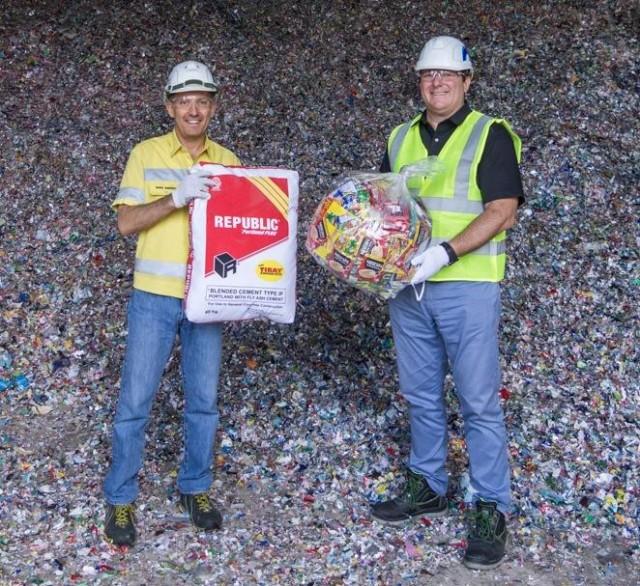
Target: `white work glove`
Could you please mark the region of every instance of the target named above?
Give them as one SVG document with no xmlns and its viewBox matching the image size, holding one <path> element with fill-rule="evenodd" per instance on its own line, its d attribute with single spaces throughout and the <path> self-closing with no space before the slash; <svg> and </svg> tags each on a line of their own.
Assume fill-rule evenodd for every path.
<svg viewBox="0 0 640 586">
<path fill-rule="evenodd" d="M 209 195 L 209 187 L 215 184 L 215 180 L 211 177 L 212 173 L 206 166 L 194 165 L 189 171 L 187 176 L 179 183 L 172 195 L 173 202 L 176 208 L 181 208 L 185 206 L 194 199 L 208 199 Z"/>
<path fill-rule="evenodd" d="M 410 282 L 413 286 L 425 281 L 449 264 L 449 256 L 443 245 L 436 245 L 428 248 L 423 252 L 415 256 L 411 261 L 411 265 L 418 267 Z"/>
</svg>

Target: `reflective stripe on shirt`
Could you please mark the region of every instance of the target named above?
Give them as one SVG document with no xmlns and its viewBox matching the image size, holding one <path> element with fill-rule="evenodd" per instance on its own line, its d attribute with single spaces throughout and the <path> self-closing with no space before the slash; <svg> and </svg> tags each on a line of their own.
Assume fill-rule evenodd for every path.
<svg viewBox="0 0 640 586">
<path fill-rule="evenodd" d="M 185 278 L 186 276 L 186 264 L 180 263 L 175 263 L 136 258 L 135 263 L 135 271 L 154 275 L 166 277 Z"/>
<path fill-rule="evenodd" d="M 139 203 L 144 203 L 144 191 L 136 188 L 128 187 L 119 189 L 118 194 L 116 201 L 122 199 L 132 199 Z"/>
<path fill-rule="evenodd" d="M 189 170 L 187 169 L 154 168 L 146 168 L 144 171 L 144 181 L 174 181 L 179 182 L 188 174 Z"/>
</svg>

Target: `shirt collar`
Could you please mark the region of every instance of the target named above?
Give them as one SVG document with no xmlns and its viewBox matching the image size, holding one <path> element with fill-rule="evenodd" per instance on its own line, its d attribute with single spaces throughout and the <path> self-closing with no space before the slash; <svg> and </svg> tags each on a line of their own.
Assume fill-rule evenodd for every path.
<svg viewBox="0 0 640 586">
<path fill-rule="evenodd" d="M 471 111 L 471 109 L 466 100 L 462 107 L 455 113 L 450 117 L 451 122 L 458 126 L 462 124 Z"/>
<path fill-rule="evenodd" d="M 174 156 L 183 148 L 182 145 L 178 139 L 174 128 L 169 136 L 170 143 L 171 155 Z"/>
<path fill-rule="evenodd" d="M 183 146 L 180 142 L 178 138 L 174 129 L 170 134 L 171 150 L 171 155 L 174 156 L 180 151 L 182 150 L 186 151 Z M 201 154 L 206 154 L 209 160 L 213 160 L 215 154 L 214 150 L 215 146 L 208 136 L 205 138 L 205 142 L 203 150 Z"/>
<path fill-rule="evenodd" d="M 452 123 L 456 127 L 463 123 L 466 118 L 472 110 L 466 101 L 465 101 L 462 107 L 457 111 L 449 118 L 445 120 L 440 124 L 448 122 Z M 421 115 L 417 118 L 415 122 L 419 121 L 428 126 L 426 122 L 426 110 L 424 110 Z"/>
<path fill-rule="evenodd" d="M 215 151 L 215 143 L 207 136 L 205 139 L 205 143 L 203 153 L 206 153 L 209 161 L 214 161 L 216 156 Z"/>
</svg>

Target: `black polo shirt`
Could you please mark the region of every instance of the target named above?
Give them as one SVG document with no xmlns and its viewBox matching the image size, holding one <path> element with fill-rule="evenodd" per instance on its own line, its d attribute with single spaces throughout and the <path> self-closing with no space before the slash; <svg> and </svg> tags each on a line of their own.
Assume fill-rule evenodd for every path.
<svg viewBox="0 0 640 586">
<path fill-rule="evenodd" d="M 477 179 L 484 203 L 503 198 L 518 197 L 520 206 L 524 201 L 524 197 L 521 176 L 512 140 L 507 130 L 501 124 L 493 124 L 489 131 L 484 151 L 478 166 Z M 420 120 L 420 134 L 424 145 L 430 155 L 434 156 L 438 155 L 446 142 L 455 130 L 466 118 L 472 110 L 466 102 L 462 108 L 446 120 L 440 122 L 435 130 L 426 122 L 426 111 Z M 386 150 L 380 168 L 381 172 L 391 172 L 388 150 Z"/>
</svg>

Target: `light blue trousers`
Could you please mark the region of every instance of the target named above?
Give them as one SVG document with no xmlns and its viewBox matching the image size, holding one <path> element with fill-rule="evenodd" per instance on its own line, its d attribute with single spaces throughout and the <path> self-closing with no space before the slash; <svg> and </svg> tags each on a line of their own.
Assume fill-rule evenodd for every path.
<svg viewBox="0 0 640 586">
<path fill-rule="evenodd" d="M 463 417 L 465 438 L 469 456 L 471 486 L 475 491 L 474 497 L 497 502 L 499 510 L 506 513 L 511 509 L 510 477 L 505 426 L 499 396 L 500 372 L 497 335 L 500 312 L 500 289 L 497 283 L 459 282 L 426 283 L 423 298 L 418 302 L 413 287 L 408 287 L 389 303 L 392 328 L 396 348 L 401 392 L 409 403 L 411 434 L 410 468 L 425 477 L 432 489 L 442 496 L 447 493 L 448 477 L 446 466 L 448 439 L 447 417 L 444 398 L 444 380 L 449 369 L 452 374 Z"/>
<path fill-rule="evenodd" d="M 128 337 L 119 398 L 113 429 L 112 462 L 104 483 L 105 500 L 111 504 L 126 504 L 134 501 L 138 493 L 137 474 L 142 465 L 145 440 L 145 430 L 153 400 L 158 389 L 162 374 L 178 335 L 181 343 L 181 363 L 184 393 L 184 452 L 177 480 L 179 491 L 185 494 L 194 494 L 207 491 L 212 483 L 212 465 L 214 443 L 219 417 L 217 406 L 217 388 L 222 346 L 222 324 L 193 324 L 185 318 L 181 299 L 134 290 L 128 308 Z"/>
</svg>

